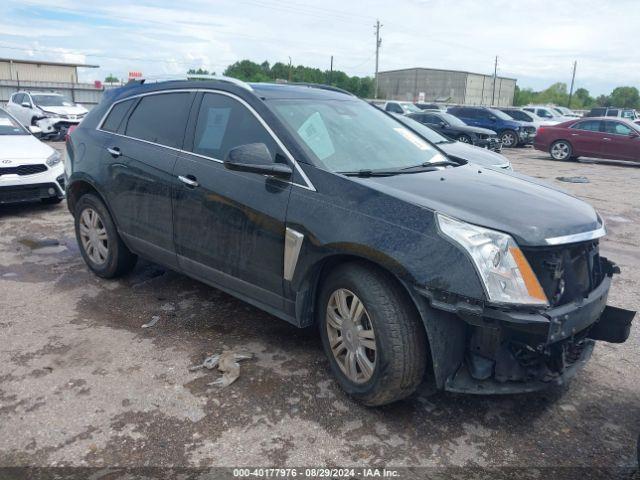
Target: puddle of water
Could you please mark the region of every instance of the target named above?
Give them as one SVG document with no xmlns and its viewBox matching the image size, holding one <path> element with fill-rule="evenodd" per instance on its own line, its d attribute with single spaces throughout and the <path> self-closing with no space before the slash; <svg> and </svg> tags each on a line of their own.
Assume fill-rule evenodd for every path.
<svg viewBox="0 0 640 480">
<path fill-rule="evenodd" d="M 60 245 L 60 242 L 56 239 L 35 239 L 26 237 L 28 238 L 24 238 L 18 239 L 18 243 L 19 243 L 33 250 L 39 249 L 47 247 L 56 247 Z"/>
</svg>

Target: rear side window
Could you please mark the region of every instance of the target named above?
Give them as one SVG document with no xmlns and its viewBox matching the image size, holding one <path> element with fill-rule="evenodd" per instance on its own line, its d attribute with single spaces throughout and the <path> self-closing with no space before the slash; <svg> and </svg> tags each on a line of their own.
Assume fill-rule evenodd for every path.
<svg viewBox="0 0 640 480">
<path fill-rule="evenodd" d="M 229 97 L 219 94 L 205 93 L 202 100 L 197 119 L 195 135 L 192 152 L 223 161 L 230 150 L 242 145 L 254 143 L 264 143 L 273 156 L 277 150 L 276 143 L 272 137 L 249 110 L 239 102 Z"/>
<path fill-rule="evenodd" d="M 579 130 L 590 131 L 596 132 L 600 131 L 600 121 L 598 120 L 588 120 L 590 121 L 585 121 L 579 122 L 573 125 L 571 128 Z"/>
<path fill-rule="evenodd" d="M 175 148 L 181 147 L 189 108 L 190 93 L 186 92 L 147 95 L 143 97 L 135 108 L 128 120 L 125 134 L 131 137 Z"/>
<path fill-rule="evenodd" d="M 110 132 L 117 132 L 122 122 L 134 101 L 134 99 L 130 99 L 132 100 L 123 101 L 114 105 L 109 113 L 107 117 L 102 124 L 101 129 Z"/>
<path fill-rule="evenodd" d="M 611 117 L 617 117 L 618 115 L 618 110 L 616 109 L 608 109 L 606 113 L 606 116 Z"/>
<path fill-rule="evenodd" d="M 434 124 L 438 125 L 441 121 L 440 118 L 434 115 L 422 115 L 420 119 L 421 123 Z"/>
</svg>

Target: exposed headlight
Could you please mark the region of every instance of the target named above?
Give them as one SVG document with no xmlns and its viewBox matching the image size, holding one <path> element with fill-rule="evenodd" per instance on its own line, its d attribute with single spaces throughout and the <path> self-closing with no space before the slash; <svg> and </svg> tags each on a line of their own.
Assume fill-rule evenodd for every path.
<svg viewBox="0 0 640 480">
<path fill-rule="evenodd" d="M 46 163 L 49 167 L 51 167 L 61 162 L 61 156 L 59 152 L 55 151 L 54 153 L 47 158 Z"/>
<path fill-rule="evenodd" d="M 60 116 L 58 115 L 50 112 L 46 112 L 42 110 L 40 112 L 40 117 L 45 118 L 52 118 Z"/>
<path fill-rule="evenodd" d="M 548 305 L 548 300 L 536 276 L 522 252 L 510 235 L 463 222 L 440 214 L 436 214 L 437 222 L 441 232 L 454 241 L 466 251 L 472 259 L 485 287 L 489 301 L 497 303 L 543 305 Z"/>
</svg>

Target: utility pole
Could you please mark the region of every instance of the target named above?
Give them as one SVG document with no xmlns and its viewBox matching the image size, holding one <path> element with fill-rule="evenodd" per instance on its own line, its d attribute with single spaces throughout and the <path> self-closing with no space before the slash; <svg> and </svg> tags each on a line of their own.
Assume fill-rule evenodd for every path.
<svg viewBox="0 0 640 480">
<path fill-rule="evenodd" d="M 572 77 L 569 95 L 567 108 L 571 109 L 571 102 L 573 93 L 575 78 L 577 65 L 577 61 L 574 61 Z"/>
<path fill-rule="evenodd" d="M 291 83 L 291 74 L 292 60 L 290 56 L 289 57 L 288 76 L 288 82 Z"/>
<path fill-rule="evenodd" d="M 497 75 L 498 56 L 496 56 L 495 59 L 494 69 L 493 84 L 492 97 L 491 106 L 494 106 L 495 96 L 495 91 Z"/>
<path fill-rule="evenodd" d="M 333 54 L 331 57 L 330 66 L 329 82 L 330 86 L 332 81 L 333 65 Z"/>
<path fill-rule="evenodd" d="M 382 40 L 380 37 L 380 29 L 382 26 L 378 19 L 375 26 L 376 44 L 375 67 L 375 79 L 374 98 L 377 99 L 378 97 L 378 78 L 379 56 L 379 51 L 381 44 Z"/>
</svg>

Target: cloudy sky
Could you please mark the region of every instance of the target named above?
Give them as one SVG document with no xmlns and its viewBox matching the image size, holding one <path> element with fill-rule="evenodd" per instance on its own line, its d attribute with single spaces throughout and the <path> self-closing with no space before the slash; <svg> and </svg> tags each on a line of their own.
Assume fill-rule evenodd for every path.
<svg viewBox="0 0 640 480">
<path fill-rule="evenodd" d="M 330 56 L 334 54 L 334 67 L 353 75 L 373 75 L 375 41 L 373 25 L 378 17 L 383 25 L 380 70 L 418 66 L 492 73 L 495 54 L 499 57 L 498 74 L 517 78 L 519 86 L 540 89 L 558 81 L 570 82 L 572 62 L 578 60 L 577 87 L 585 87 L 593 94 L 609 93 L 613 87 L 621 85 L 640 85 L 640 57 L 636 47 L 640 33 L 640 0 L 618 0 L 614 2 L 599 0 L 372 0 L 366 1 L 318 0 L 140 0 L 1 0 L 0 57 L 74 61 L 100 65 L 100 70 L 81 70 L 82 80 L 102 79 L 111 72 L 119 78 L 136 69 L 151 78 L 181 74 L 191 67 L 203 67 L 221 74 L 227 65 L 241 59 L 288 63 L 291 56 L 293 63 L 329 69 Z"/>
</svg>

